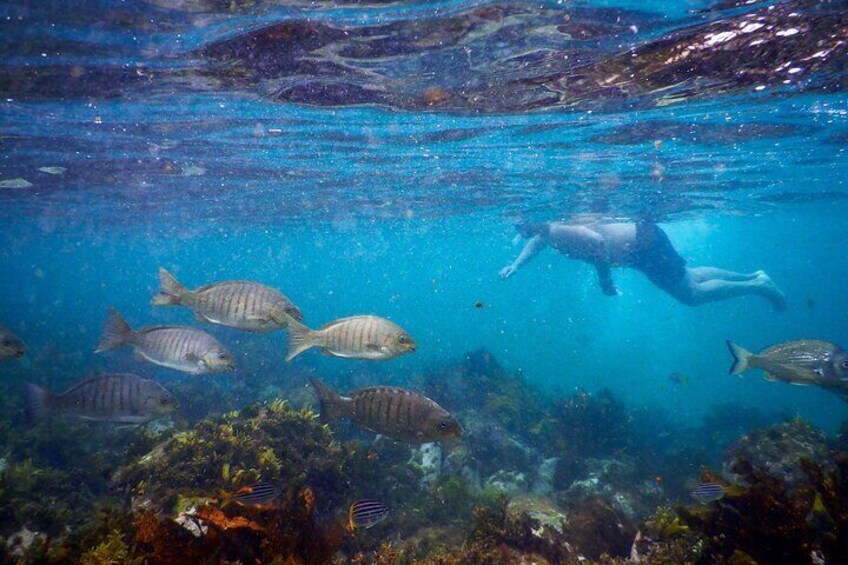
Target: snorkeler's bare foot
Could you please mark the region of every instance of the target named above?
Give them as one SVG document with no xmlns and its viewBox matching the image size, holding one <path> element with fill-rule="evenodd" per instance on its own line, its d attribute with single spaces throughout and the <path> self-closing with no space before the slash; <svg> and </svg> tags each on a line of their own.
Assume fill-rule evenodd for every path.
<svg viewBox="0 0 848 565">
<path fill-rule="evenodd" d="M 763 296 L 769 300 L 776 311 L 781 312 L 787 309 L 787 301 L 785 295 L 765 272 L 759 271 L 760 274 L 754 279 L 759 282 Z"/>
</svg>

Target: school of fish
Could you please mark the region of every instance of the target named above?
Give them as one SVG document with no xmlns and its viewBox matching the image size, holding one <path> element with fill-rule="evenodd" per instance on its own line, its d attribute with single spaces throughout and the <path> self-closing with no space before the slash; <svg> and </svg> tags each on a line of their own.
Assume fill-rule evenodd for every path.
<svg viewBox="0 0 848 565">
<path fill-rule="evenodd" d="M 303 313 L 280 291 L 252 281 L 224 281 L 189 290 L 167 271 L 159 269 L 160 290 L 150 301 L 154 306 L 182 306 L 193 310 L 198 321 L 255 333 L 266 333 L 286 329 L 289 337 L 288 362 L 311 348 L 318 348 L 322 354 L 342 358 L 383 361 L 416 351 L 417 343 L 402 327 L 387 319 L 373 315 L 357 315 L 334 320 L 313 331 L 305 325 Z M 27 420 L 33 423 L 52 416 L 73 417 L 89 421 L 140 424 L 175 413 L 180 408 L 177 398 L 156 381 L 127 373 L 114 373 L 86 379 L 58 394 L 28 382 L 25 392 Z M 319 401 L 322 421 L 326 423 L 345 417 L 361 428 L 409 444 L 436 442 L 463 435 L 461 425 L 449 412 L 430 399 L 411 390 L 386 386 L 363 388 L 342 396 L 317 380 L 310 381 Z M 138 360 L 196 376 L 235 370 L 236 364 L 230 351 L 211 334 L 190 326 L 156 326 L 133 329 L 116 309 L 110 307 L 96 353 L 130 347 Z M 755 354 L 727 340 L 733 360 L 729 373 L 738 374 L 752 368 L 763 369 L 766 379 L 800 385 L 816 385 L 848 397 L 848 354 L 836 344 L 812 339 L 803 339 L 775 345 Z M 282 493 L 278 484 L 258 482 L 221 495 L 221 507 L 234 503 L 261 508 L 272 503 Z M 386 519 L 389 510 L 381 501 L 366 499 L 352 503 L 348 513 L 348 530 L 371 527 Z M 0 325 L 0 361 L 19 359 L 28 352 L 26 344 L 8 328 Z M 717 483 L 702 483 L 691 492 L 692 497 L 704 504 L 722 499 L 728 490 Z M 676 373 L 669 378 L 676 383 L 688 380 Z"/>
</svg>

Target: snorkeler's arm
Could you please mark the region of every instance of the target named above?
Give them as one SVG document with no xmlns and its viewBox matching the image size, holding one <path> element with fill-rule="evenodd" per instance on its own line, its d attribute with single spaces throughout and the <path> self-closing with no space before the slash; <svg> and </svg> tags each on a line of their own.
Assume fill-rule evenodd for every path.
<svg viewBox="0 0 848 565">
<path fill-rule="evenodd" d="M 505 279 L 509 277 L 521 266 L 541 251 L 547 244 L 543 237 L 540 235 L 536 235 L 527 242 L 519 255 L 511 265 L 509 265 L 500 271 L 500 276 Z"/>
<path fill-rule="evenodd" d="M 618 291 L 612 279 L 610 264 L 606 261 L 601 261 L 595 263 L 599 283 L 604 294 L 608 296 L 614 296 L 618 294 Z"/>
</svg>

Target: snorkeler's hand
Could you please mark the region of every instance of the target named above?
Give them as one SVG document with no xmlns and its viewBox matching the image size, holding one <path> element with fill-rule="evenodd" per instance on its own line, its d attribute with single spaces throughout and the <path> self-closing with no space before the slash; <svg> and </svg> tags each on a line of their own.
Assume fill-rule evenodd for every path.
<svg viewBox="0 0 848 565">
<path fill-rule="evenodd" d="M 603 293 L 607 296 L 616 296 L 620 294 L 620 293 L 614 284 L 603 284 L 602 287 Z"/>
<path fill-rule="evenodd" d="M 506 279 L 513 275 L 517 269 L 513 264 L 511 264 L 501 270 L 499 274 L 501 278 Z"/>
</svg>

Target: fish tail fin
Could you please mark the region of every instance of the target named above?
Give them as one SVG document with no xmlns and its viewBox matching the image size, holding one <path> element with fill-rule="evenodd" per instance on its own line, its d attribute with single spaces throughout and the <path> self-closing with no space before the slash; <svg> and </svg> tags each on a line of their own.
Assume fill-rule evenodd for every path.
<svg viewBox="0 0 848 565">
<path fill-rule="evenodd" d="M 50 402 L 53 396 L 50 392 L 43 388 L 31 383 L 26 383 L 25 388 L 25 419 L 28 424 L 33 425 L 44 419 L 48 413 L 50 408 Z"/>
<path fill-rule="evenodd" d="M 302 324 L 284 312 L 283 315 L 287 318 L 287 322 L 289 341 L 289 348 L 286 357 L 286 361 L 290 362 L 294 357 L 316 345 L 314 337 L 315 333 L 306 326 Z"/>
<path fill-rule="evenodd" d="M 174 276 L 167 272 L 164 268 L 160 268 L 159 273 L 161 290 L 152 298 L 151 303 L 156 306 L 171 305 L 179 305 L 183 296 L 189 292 L 184 286 L 180 284 Z"/>
<path fill-rule="evenodd" d="M 740 346 L 728 340 L 726 342 L 731 354 L 733 357 L 733 363 L 729 370 L 729 374 L 740 374 L 749 368 L 749 361 L 752 354 L 748 351 Z"/>
<path fill-rule="evenodd" d="M 127 344 L 133 333 L 134 332 L 118 311 L 114 307 L 109 307 L 107 317 L 102 335 L 95 353 L 103 352 L 107 350 L 121 347 Z"/>
<path fill-rule="evenodd" d="M 320 403 L 320 416 L 322 422 L 328 423 L 346 415 L 345 399 L 329 388 L 317 379 L 312 379 L 310 382 L 315 389 Z"/>
<path fill-rule="evenodd" d="M 233 502 L 234 498 L 230 493 L 219 491 L 219 502 L 218 507 L 222 510 L 228 506 Z"/>
</svg>

